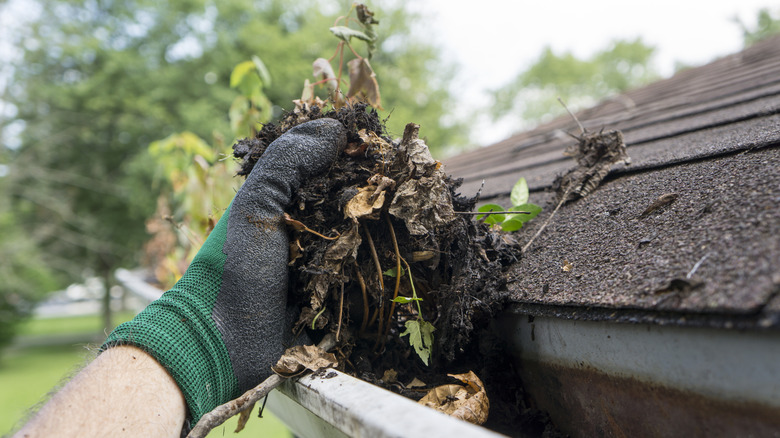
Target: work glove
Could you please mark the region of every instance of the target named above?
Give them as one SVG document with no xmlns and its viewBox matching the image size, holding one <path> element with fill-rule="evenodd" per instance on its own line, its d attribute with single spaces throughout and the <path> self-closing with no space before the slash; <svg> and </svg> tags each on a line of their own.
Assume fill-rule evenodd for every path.
<svg viewBox="0 0 780 438">
<path fill-rule="evenodd" d="M 346 129 L 334 119 L 317 119 L 294 127 L 270 144 L 182 277 L 171 290 L 152 303 L 132 320 L 119 326 L 110 334 L 102 349 L 118 345 L 134 345 L 148 352 L 162 364 L 176 381 L 186 400 L 192 424 L 215 407 L 232 399 L 261 382 L 271 373 L 270 368 L 282 354 L 291 331 L 286 304 L 288 273 L 288 236 L 282 216 L 295 191 L 309 178 L 329 169 L 346 142 Z"/>
</svg>

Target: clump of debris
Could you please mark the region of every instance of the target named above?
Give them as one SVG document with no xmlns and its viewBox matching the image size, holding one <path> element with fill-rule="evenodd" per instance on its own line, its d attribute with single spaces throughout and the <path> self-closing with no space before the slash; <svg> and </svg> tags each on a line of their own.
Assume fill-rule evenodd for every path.
<svg viewBox="0 0 780 438">
<path fill-rule="evenodd" d="M 266 124 L 255 138 L 242 140 L 234 146 L 234 155 L 243 160 L 239 174 L 248 175 L 268 144 L 294 125 L 326 116 L 340 121 L 348 130 L 348 145 L 329 172 L 305 182 L 296 195 L 286 219 L 290 229 L 290 300 L 302 309 L 295 330 L 307 330 L 313 340 L 332 332 L 340 340 L 336 352 L 342 370 L 418 400 L 433 386 L 448 381 L 446 373 L 475 371 L 484 381 L 494 409 L 491 418 L 520 416 L 522 389 L 508 387 L 508 380 L 518 380 L 498 338 L 489 335 L 489 321 L 509 302 L 504 268 L 515 261 L 520 248 L 514 238 L 461 212 L 472 212 L 477 200 L 456 193 L 461 181 L 448 178 L 439 162 L 433 159 L 424 140 L 418 137 L 419 125 L 408 124 L 401 139 L 390 139 L 376 111 L 362 103 L 324 112 L 318 105 L 300 105 L 276 124 Z M 517 424 L 516 417 L 503 420 Z M 506 399 L 503 408 L 499 396 Z"/>
</svg>

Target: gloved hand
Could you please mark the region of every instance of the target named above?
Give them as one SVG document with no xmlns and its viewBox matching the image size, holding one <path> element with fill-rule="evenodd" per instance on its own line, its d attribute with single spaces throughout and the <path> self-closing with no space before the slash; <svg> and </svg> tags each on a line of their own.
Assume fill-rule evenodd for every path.
<svg viewBox="0 0 780 438">
<path fill-rule="evenodd" d="M 183 276 L 174 287 L 131 320 L 113 331 L 101 349 L 123 344 L 136 345 L 151 354 L 168 370 L 184 393 L 193 425 L 205 413 L 256 385 L 271 374 L 270 368 L 282 354 L 290 332 L 289 319 L 286 315 L 288 240 L 283 219 L 284 210 L 291 201 L 292 194 L 308 177 L 327 171 L 346 142 L 346 129 L 334 119 L 320 119 L 296 126 L 270 144 Z"/>
</svg>

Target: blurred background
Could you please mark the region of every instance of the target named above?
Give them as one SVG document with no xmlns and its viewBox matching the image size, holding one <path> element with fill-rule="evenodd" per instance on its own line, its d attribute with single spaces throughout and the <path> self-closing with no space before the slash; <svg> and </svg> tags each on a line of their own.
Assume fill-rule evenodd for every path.
<svg viewBox="0 0 780 438">
<path fill-rule="evenodd" d="M 111 328 L 132 316 L 160 292 L 177 280 L 240 185 L 230 152 L 235 139 L 251 135 L 259 124 L 274 121 L 301 96 L 316 58 L 335 56 L 338 41 L 329 30 L 338 16 L 350 11 L 351 1 L 221 0 L 0 0 L 0 389 L 0 434 L 8 431 L 59 382 L 86 361 Z M 458 3 L 444 0 L 366 2 L 377 18 L 378 46 L 371 60 L 381 91 L 383 117 L 392 136 L 399 136 L 407 122 L 417 122 L 435 157 L 441 160 L 466 149 L 487 145 L 565 113 L 556 100 L 560 95 L 573 110 L 734 52 L 780 30 L 780 8 L 767 1 L 546 2 L 500 1 Z M 283 426 L 269 419 L 249 422 L 249 429 L 272 436 L 288 436 Z M 362 42 L 353 42 L 354 49 L 365 52 Z"/>
</svg>

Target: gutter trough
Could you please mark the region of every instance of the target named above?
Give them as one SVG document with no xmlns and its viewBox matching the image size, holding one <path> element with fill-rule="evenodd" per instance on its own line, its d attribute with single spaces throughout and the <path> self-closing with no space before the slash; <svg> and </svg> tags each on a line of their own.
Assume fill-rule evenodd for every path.
<svg viewBox="0 0 780 438">
<path fill-rule="evenodd" d="M 518 363 L 524 389 L 539 409 L 548 412 L 555 426 L 572 436 L 615 436 L 619 437 L 670 436 L 780 436 L 780 335 L 777 331 L 737 330 L 588 321 L 511 314 L 503 316 L 499 324 Z"/>
</svg>

